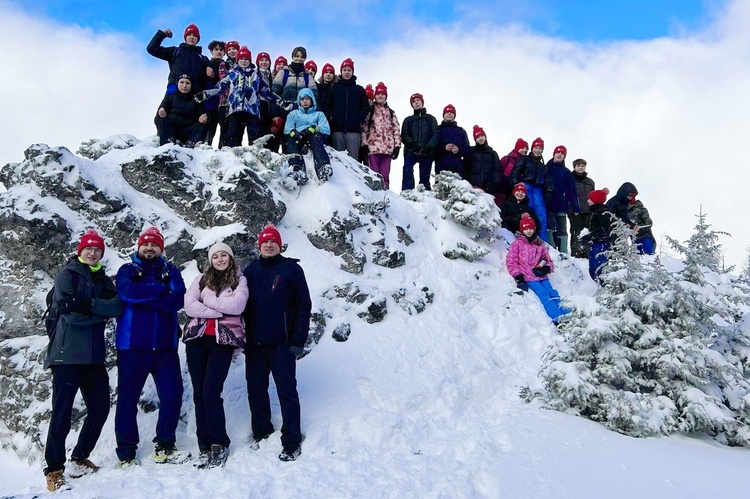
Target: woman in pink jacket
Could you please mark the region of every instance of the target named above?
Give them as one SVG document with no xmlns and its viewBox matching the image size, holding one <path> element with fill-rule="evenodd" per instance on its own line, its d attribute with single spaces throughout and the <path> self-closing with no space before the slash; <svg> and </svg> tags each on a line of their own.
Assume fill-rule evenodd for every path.
<svg viewBox="0 0 750 499">
<path fill-rule="evenodd" d="M 186 357 L 193 388 L 197 434 L 200 455 L 194 465 L 199 468 L 221 467 L 226 462 L 230 440 L 226 432 L 225 413 L 221 396 L 235 350 L 245 348 L 245 329 L 241 315 L 248 299 L 248 288 L 246 279 L 235 262 L 232 249 L 224 243 L 218 243 L 209 248 L 209 267 L 203 275 L 197 277 L 185 295 L 185 311 L 190 319 L 185 328 L 183 339 L 186 345 Z"/>
<path fill-rule="evenodd" d="M 543 304 L 545 311 L 555 324 L 558 324 L 559 317 L 570 312 L 570 310 L 561 306 L 559 293 L 551 285 L 548 276 L 555 269 L 545 244 L 538 236 L 535 221 L 525 212 L 519 222 L 519 229 L 522 234 L 511 244 L 506 257 L 506 264 L 509 272 L 514 278 L 519 289 L 524 292 L 530 289 L 534 292 Z"/>
<path fill-rule="evenodd" d="M 391 161 L 397 159 L 400 149 L 401 143 L 400 124 L 394 112 L 387 104 L 387 87 L 380 81 L 374 91 L 374 101 L 362 127 L 361 140 L 362 146 L 367 147 L 369 154 L 369 167 L 374 171 L 382 176 L 385 189 L 389 189 L 389 177 Z"/>
</svg>

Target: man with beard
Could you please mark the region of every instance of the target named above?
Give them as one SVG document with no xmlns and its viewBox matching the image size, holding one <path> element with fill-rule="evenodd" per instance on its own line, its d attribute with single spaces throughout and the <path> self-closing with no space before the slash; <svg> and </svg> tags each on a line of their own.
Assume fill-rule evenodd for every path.
<svg viewBox="0 0 750 499">
<path fill-rule="evenodd" d="M 154 462 L 159 463 L 182 463 L 191 456 L 178 452 L 175 446 L 177 425 L 180 413 L 183 390 L 180 365 L 177 351 L 179 330 L 177 313 L 183 306 L 186 288 L 179 270 L 164 258 L 164 237 L 156 227 L 151 227 L 140 235 L 132 262 L 120 267 L 116 279 L 116 289 L 124 305 L 123 315 L 118 319 L 116 335 L 118 378 L 118 393 L 115 422 L 118 457 L 122 467 L 141 464 L 136 456 L 139 437 L 137 418 L 139 397 L 149 374 L 153 377 L 159 399 L 159 414 L 156 429 Z"/>
</svg>

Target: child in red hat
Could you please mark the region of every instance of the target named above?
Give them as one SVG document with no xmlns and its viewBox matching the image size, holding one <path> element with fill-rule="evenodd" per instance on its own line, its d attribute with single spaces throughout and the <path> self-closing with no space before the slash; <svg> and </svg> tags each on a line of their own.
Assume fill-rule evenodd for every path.
<svg viewBox="0 0 750 499">
<path fill-rule="evenodd" d="M 367 96 L 363 87 L 357 84 L 357 78 L 354 74 L 354 63 L 352 59 L 348 58 L 341 63 L 339 81 L 332 88 L 332 118 L 331 122 L 332 132 L 332 143 L 334 148 L 339 151 L 346 151 L 352 159 L 358 160 L 361 142 L 361 126 L 369 111 L 369 106 Z"/>
<path fill-rule="evenodd" d="M 401 143 L 400 123 L 396 115 L 387 103 L 388 92 L 384 82 L 379 82 L 373 91 L 373 97 L 374 103 L 371 107 L 363 126 L 361 140 L 368 153 L 368 163 L 370 168 L 382 177 L 385 189 L 389 189 L 390 184 L 389 177 L 391 166 L 391 161 L 396 159 L 399 154 Z"/>
<path fill-rule="evenodd" d="M 500 186 L 502 174 L 500 160 L 497 154 L 494 150 L 487 142 L 487 137 L 485 131 L 478 125 L 474 125 L 473 130 L 473 137 L 476 144 L 470 148 L 470 152 L 466 159 L 465 169 L 465 178 L 476 188 L 481 189 L 495 197 L 495 202 L 499 207 L 505 200 L 505 196 L 500 197 Z"/>
<path fill-rule="evenodd" d="M 184 30 L 184 42 L 177 47 L 161 47 L 162 42 L 167 38 L 171 38 L 173 34 L 170 29 L 158 30 L 147 46 L 147 52 L 154 57 L 167 61 L 169 65 L 169 74 L 166 95 L 177 92 L 177 81 L 181 75 L 186 74 L 192 82 L 194 92 L 202 91 L 209 85 L 207 78 L 213 77 L 215 72 L 210 68 L 208 58 L 203 55 L 201 47 L 197 45 L 200 39 L 200 33 L 198 28 L 195 24 L 191 24 Z"/>
<path fill-rule="evenodd" d="M 401 135 L 404 146 L 404 162 L 402 180 L 402 191 L 415 188 L 413 168 L 415 164 L 419 164 L 419 184 L 423 185 L 426 190 L 431 190 L 430 178 L 435 152 L 439 139 L 439 131 L 437 121 L 434 116 L 427 113 L 424 104 L 424 97 L 419 93 L 413 93 L 410 98 L 410 103 L 414 114 L 405 118 L 402 127 Z"/>
<path fill-rule="evenodd" d="M 448 104 L 443 111 L 443 120 L 439 126 L 439 138 L 438 145 L 435 151 L 435 172 L 450 171 L 465 177 L 464 166 L 464 159 L 470 154 L 470 145 L 466 131 L 455 122 L 456 114 L 456 109 L 452 104 Z"/>
</svg>

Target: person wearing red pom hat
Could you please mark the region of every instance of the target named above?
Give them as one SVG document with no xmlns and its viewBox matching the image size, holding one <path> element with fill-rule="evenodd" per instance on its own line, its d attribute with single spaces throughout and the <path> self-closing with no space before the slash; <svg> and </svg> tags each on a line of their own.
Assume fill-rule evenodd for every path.
<svg viewBox="0 0 750 499">
<path fill-rule="evenodd" d="M 589 229 L 589 233 L 580 240 L 590 246 L 589 259 L 589 274 L 591 278 L 601 284 L 599 277 L 602 266 L 606 264 L 608 260 L 606 253 L 610 248 L 612 241 L 611 234 L 615 218 L 612 213 L 606 205 L 607 197 L 610 191 L 606 187 L 600 190 L 594 190 L 588 196 L 588 204 L 591 217 Z"/>
<path fill-rule="evenodd" d="M 529 153 L 529 144 L 523 138 L 518 138 L 514 146 L 513 150 L 503 157 L 502 157 L 500 161 L 502 169 L 501 183 L 499 191 L 507 200 L 512 196 L 511 191 L 515 185 L 511 183 L 511 174 L 516 162 L 519 158 Z"/>
<path fill-rule="evenodd" d="M 495 202 L 498 206 L 505 201 L 505 195 L 501 199 L 499 191 L 502 173 L 499 157 L 492 147 L 487 143 L 487 137 L 484 129 L 478 125 L 474 125 L 473 130 L 473 136 L 475 141 L 475 145 L 471 147 L 470 152 L 466 159 L 465 166 L 465 177 L 475 188 L 479 188 L 495 197 Z"/>
<path fill-rule="evenodd" d="M 426 190 L 431 190 L 430 178 L 435 152 L 439 139 L 439 131 L 437 121 L 434 116 L 427 113 L 424 104 L 424 97 L 419 93 L 413 93 L 410 98 L 410 104 L 413 110 L 413 114 L 405 119 L 402 125 L 401 136 L 404 147 L 404 160 L 402 180 L 402 190 L 415 189 L 415 183 L 413 169 L 415 164 L 419 164 L 419 184 L 423 185 Z"/>
<path fill-rule="evenodd" d="M 149 375 L 153 378 L 159 398 L 159 413 L 156 428 L 154 461 L 159 464 L 183 462 L 190 456 L 177 451 L 175 444 L 182 399 L 183 387 L 180 364 L 177 349 L 180 330 L 177 313 L 183 307 L 186 288 L 179 269 L 164 259 L 165 239 L 157 227 L 150 227 L 139 236 L 136 251 L 130 262 L 121 266 L 116 277 L 117 292 L 124 304 L 123 314 L 118 320 L 115 337 L 115 345 L 117 349 L 118 384 L 115 420 L 116 452 L 122 467 L 140 464 L 135 454 L 140 440 L 137 421 L 138 405 L 141 392 Z"/>
<path fill-rule="evenodd" d="M 173 34 L 170 29 L 158 30 L 147 46 L 147 51 L 150 55 L 168 62 L 169 66 L 168 84 L 166 94 L 171 94 L 177 92 L 177 82 L 179 77 L 184 74 L 188 75 L 193 83 L 193 92 L 200 92 L 209 86 L 207 78 L 214 77 L 214 73 L 209 64 L 208 58 L 202 54 L 202 48 L 197 45 L 200 39 L 200 33 L 196 24 L 191 24 L 184 30 L 184 42 L 178 46 L 164 47 L 160 44 L 167 38 L 171 38 Z"/>
<path fill-rule="evenodd" d="M 572 173 L 565 164 L 567 150 L 565 146 L 561 145 L 554 148 L 553 157 L 547 164 L 547 174 L 552 186 L 551 192 L 546 203 L 548 226 L 546 237 L 548 243 L 563 253 L 568 253 L 568 235 L 567 224 L 568 212 L 578 216 L 581 210 L 574 177 Z"/>
<path fill-rule="evenodd" d="M 539 230 L 540 234 L 547 235 L 547 211 L 545 202 L 545 198 L 549 197 L 552 187 L 550 180 L 547 174 L 547 168 L 542 155 L 544 148 L 544 142 L 539 136 L 531 143 L 531 154 L 519 157 L 516 161 L 510 176 L 510 181 L 513 186 L 520 182 L 524 183 L 527 189 L 530 205 L 537 215 L 540 222 Z"/>
<path fill-rule="evenodd" d="M 338 77 L 332 64 L 326 63 L 321 70 L 321 75 L 317 82 L 318 94 L 317 109 L 324 113 L 329 122 L 332 120 L 333 94 L 333 85 L 338 82 Z M 330 135 L 327 140 L 327 145 L 331 144 Z"/>
<path fill-rule="evenodd" d="M 363 147 L 367 150 L 369 167 L 382 177 L 385 189 L 389 189 L 390 184 L 389 177 L 391 166 L 391 161 L 396 159 L 399 154 L 401 143 L 400 123 L 392 109 L 387 104 L 388 89 L 383 82 L 379 82 L 373 91 L 374 103 L 371 107 L 363 126 L 361 139 Z"/>
<path fill-rule="evenodd" d="M 283 129 L 283 124 L 282 111 L 275 105 L 264 97 L 260 98 L 260 127 L 262 136 L 271 135 L 271 137 L 265 144 L 265 148 L 274 152 L 278 152 L 281 144 L 281 132 Z M 267 85 L 271 87 L 273 80 L 270 55 L 265 52 L 260 52 L 256 57 L 257 72 Z M 278 125 L 280 119 L 281 121 L 281 126 Z"/>
<path fill-rule="evenodd" d="M 44 471 L 49 491 L 56 491 L 65 485 L 66 439 L 71 427 L 71 413 L 77 392 L 81 392 L 86 408 L 83 426 L 71 455 L 70 474 L 75 475 L 96 472 L 100 468 L 88 459 L 96 444 L 109 414 L 109 378 L 105 365 L 105 326 L 110 318 L 117 317 L 122 313 L 122 305 L 111 278 L 107 276 L 101 261 L 105 251 L 104 239 L 94 230 L 86 230 L 77 246 L 77 253 L 57 275 L 49 297 L 51 304 L 44 320 L 49 340 L 44 366 L 52 370 L 52 412 L 44 451 L 46 464 Z"/>
<path fill-rule="evenodd" d="M 464 166 L 464 160 L 469 154 L 471 148 L 466 131 L 455 122 L 456 114 L 456 109 L 452 104 L 448 104 L 443 111 L 443 120 L 439 126 L 439 140 L 438 145 L 435 151 L 435 170 L 436 174 L 445 171 L 450 171 L 458 174 L 462 177 L 465 177 Z"/>
<path fill-rule="evenodd" d="M 361 143 L 361 125 L 364 121 L 369 111 L 369 104 L 366 93 L 363 87 L 357 83 L 357 78 L 354 74 L 354 62 L 350 57 L 341 62 L 339 81 L 332 87 L 331 104 L 331 118 L 330 123 L 332 131 L 332 146 L 339 151 L 346 151 L 352 159 L 358 160 Z"/>
<path fill-rule="evenodd" d="M 272 422 L 271 406 L 268 392 L 269 376 L 273 376 L 281 408 L 282 423 L 281 432 L 282 451 L 278 458 L 283 461 L 294 461 L 301 453 L 300 403 L 297 390 L 296 369 L 296 360 L 304 355 L 309 329 L 312 304 L 304 272 L 297 259 L 281 256 L 282 242 L 280 232 L 269 223 L 258 236 L 258 245 L 261 257 L 248 265 L 243 274 L 248 282 L 249 296 L 243 316 L 245 320 L 247 345 L 245 350 L 247 386 L 253 436 L 252 448 L 256 448 L 275 431 Z"/>
</svg>

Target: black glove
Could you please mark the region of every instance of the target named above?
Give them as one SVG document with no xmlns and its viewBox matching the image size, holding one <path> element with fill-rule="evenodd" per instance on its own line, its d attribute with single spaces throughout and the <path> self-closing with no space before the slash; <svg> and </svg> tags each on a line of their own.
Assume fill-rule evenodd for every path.
<svg viewBox="0 0 750 499">
<path fill-rule="evenodd" d="M 514 276 L 514 278 L 517 284 L 517 288 L 524 292 L 530 291 L 528 285 L 525 280 L 524 276 L 521 274 L 517 274 L 519 275 Z"/>
<path fill-rule="evenodd" d="M 165 269 L 160 278 L 160 281 L 167 287 L 169 287 L 171 281 L 171 277 L 169 271 Z"/>
<path fill-rule="evenodd" d="M 549 265 L 545 265 L 543 266 L 534 268 L 532 271 L 536 277 L 541 277 L 545 276 L 550 273 L 551 270 Z"/>
<path fill-rule="evenodd" d="M 298 359 L 299 358 L 305 353 L 304 347 L 291 345 L 293 346 L 289 346 L 289 349 L 293 356 Z"/>
<path fill-rule="evenodd" d="M 400 150 L 400 146 L 398 146 L 394 148 L 392 153 L 391 156 L 392 160 L 396 160 L 398 158 Z"/>
<path fill-rule="evenodd" d="M 209 97 L 207 91 L 203 90 L 205 91 L 198 92 L 194 97 L 195 102 L 200 103 L 205 102 Z"/>
</svg>

